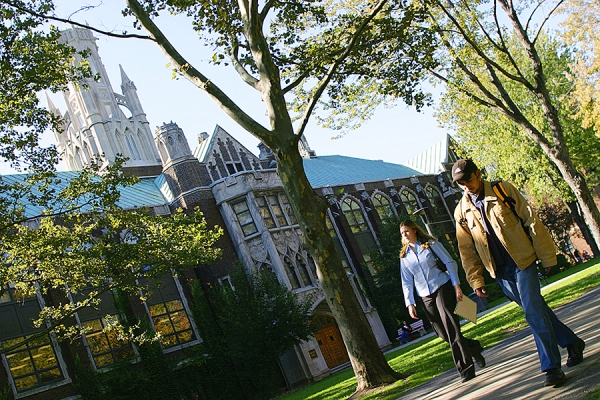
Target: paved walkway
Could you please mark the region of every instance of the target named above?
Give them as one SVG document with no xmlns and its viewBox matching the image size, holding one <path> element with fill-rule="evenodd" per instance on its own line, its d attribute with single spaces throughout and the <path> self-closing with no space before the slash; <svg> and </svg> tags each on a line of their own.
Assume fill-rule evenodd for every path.
<svg viewBox="0 0 600 400">
<path fill-rule="evenodd" d="M 586 343 L 583 362 L 575 367 L 569 368 L 565 366 L 567 355 L 566 349 L 561 349 L 563 368 L 568 380 L 561 387 L 557 388 L 543 386 L 545 375 L 541 372 L 535 344 L 529 328 L 519 332 L 484 351 L 487 364 L 485 368 L 476 370 L 476 378 L 462 384 L 455 369 L 446 372 L 400 397 L 403 400 L 422 400 L 433 399 L 440 400 L 461 399 L 465 400 L 488 399 L 587 399 L 590 392 L 600 388 L 600 337 L 599 333 L 600 313 L 600 288 L 597 288 L 573 302 L 555 310 L 559 318 L 579 335 Z"/>
</svg>

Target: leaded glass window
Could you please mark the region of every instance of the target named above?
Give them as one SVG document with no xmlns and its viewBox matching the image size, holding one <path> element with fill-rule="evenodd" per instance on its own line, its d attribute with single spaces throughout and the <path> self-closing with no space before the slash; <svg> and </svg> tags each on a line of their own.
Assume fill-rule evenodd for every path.
<svg viewBox="0 0 600 400">
<path fill-rule="evenodd" d="M 195 340 L 195 336 L 189 318 L 181 300 L 171 300 L 166 302 L 150 305 L 148 307 L 153 323 L 157 332 L 161 334 L 161 343 L 164 349 L 184 344 Z"/>
<path fill-rule="evenodd" d="M 88 346 L 90 352 L 96 368 L 106 367 L 115 363 L 136 356 L 130 342 L 118 339 L 117 334 L 114 330 L 105 330 L 108 318 L 117 318 L 116 316 L 108 317 L 98 318 L 82 322 L 81 325 L 86 331 L 85 336 Z"/>
<path fill-rule="evenodd" d="M 280 193 L 278 194 L 271 194 L 256 197 L 256 201 L 267 229 L 280 228 L 298 223 L 292 209 L 286 194 Z"/>
<path fill-rule="evenodd" d="M 244 200 L 239 202 L 232 205 L 232 208 L 235 213 L 241 228 L 245 236 L 252 235 L 258 231 L 255 223 L 248 207 L 248 203 Z"/>
<path fill-rule="evenodd" d="M 17 391 L 19 393 L 56 382 L 61 381 L 63 377 L 53 345 L 49 335 L 44 335 L 29 342 L 14 350 L 7 352 L 4 356 L 8 365 L 11 376 Z M 2 346 L 7 347 L 11 346 L 27 338 L 32 335 L 29 335 L 2 341 Z"/>
<path fill-rule="evenodd" d="M 161 335 L 161 343 L 164 349 L 166 349 L 184 344 L 193 341 L 197 339 L 195 334 L 181 295 L 173 277 L 165 275 L 161 279 L 162 284 L 158 287 L 150 285 L 151 289 L 150 296 L 146 302 L 151 318 L 153 324 L 157 333 Z"/>
<path fill-rule="evenodd" d="M 408 214 L 411 215 L 420 208 L 419 202 L 413 192 L 405 189 L 400 192 L 399 196 Z"/>
<path fill-rule="evenodd" d="M 375 193 L 372 200 L 375 209 L 379 216 L 381 220 L 384 220 L 396 214 L 390 201 L 387 197 L 380 193 Z"/>
</svg>

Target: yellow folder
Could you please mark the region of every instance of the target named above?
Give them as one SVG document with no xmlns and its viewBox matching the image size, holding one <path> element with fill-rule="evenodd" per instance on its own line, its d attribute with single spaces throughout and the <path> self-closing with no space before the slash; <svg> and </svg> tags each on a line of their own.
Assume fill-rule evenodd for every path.
<svg viewBox="0 0 600 400">
<path fill-rule="evenodd" d="M 477 306 L 476 302 L 472 300 L 468 297 L 463 295 L 462 301 L 457 301 L 457 304 L 454 313 L 463 317 L 475 323 L 477 319 Z"/>
</svg>

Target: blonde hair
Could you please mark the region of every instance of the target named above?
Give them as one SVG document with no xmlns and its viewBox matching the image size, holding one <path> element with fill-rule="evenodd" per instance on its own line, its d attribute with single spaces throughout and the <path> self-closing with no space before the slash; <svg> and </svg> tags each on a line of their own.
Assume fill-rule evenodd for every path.
<svg viewBox="0 0 600 400">
<path fill-rule="evenodd" d="M 415 230 L 417 239 L 421 244 L 421 248 L 428 248 L 430 245 L 430 241 L 436 242 L 438 240 L 430 235 L 424 232 L 421 227 L 417 225 L 414 221 L 410 220 L 406 220 L 399 224 L 399 228 L 406 227 Z M 399 253 L 399 257 L 401 258 L 405 257 L 409 244 L 402 236 L 402 247 Z"/>
</svg>

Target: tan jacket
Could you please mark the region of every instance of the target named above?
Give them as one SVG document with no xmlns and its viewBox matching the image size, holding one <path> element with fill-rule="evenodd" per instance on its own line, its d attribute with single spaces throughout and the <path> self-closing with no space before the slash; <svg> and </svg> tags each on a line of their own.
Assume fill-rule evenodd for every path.
<svg viewBox="0 0 600 400">
<path fill-rule="evenodd" d="M 549 233 L 520 192 L 511 184 L 507 182 L 502 182 L 507 194 L 515 200 L 515 210 L 524 222 L 525 226 L 529 230 L 530 238 L 525 232 L 518 217 L 495 194 L 490 183 L 484 180 L 485 206 L 486 215 L 492 228 L 501 242 L 520 269 L 524 269 L 539 259 L 544 268 L 555 266 L 557 262 L 555 245 Z M 482 273 L 484 267 L 492 277 L 496 277 L 496 266 L 489 249 L 487 238 L 481 215 L 470 199 L 469 195 L 465 192 L 454 212 L 459 250 L 463 267 L 465 269 L 467 281 L 473 289 L 481 288 L 485 285 Z"/>
</svg>

